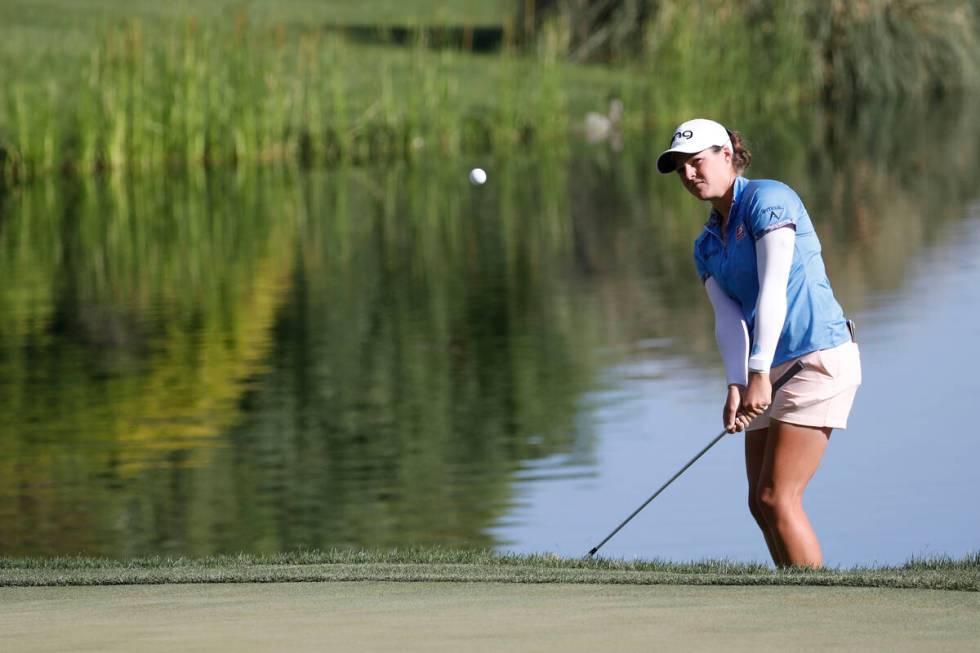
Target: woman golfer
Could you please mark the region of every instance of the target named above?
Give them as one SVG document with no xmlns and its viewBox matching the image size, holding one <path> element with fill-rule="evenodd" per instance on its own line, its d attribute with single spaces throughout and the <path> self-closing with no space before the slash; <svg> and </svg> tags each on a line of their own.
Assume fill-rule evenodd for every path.
<svg viewBox="0 0 980 653">
<path fill-rule="evenodd" d="M 742 174 L 752 160 L 739 135 L 708 119 L 694 119 L 680 125 L 657 163 L 660 173 L 676 172 L 685 188 L 695 197 L 712 203 L 709 219 L 694 246 L 694 260 L 714 310 L 716 335 L 729 383 L 723 410 L 723 423 L 729 432 L 746 430 L 745 451 L 750 511 L 763 533 L 776 566 L 802 565 L 819 568 L 823 563 L 820 545 L 801 504 L 804 490 L 818 466 L 834 428 L 845 428 L 861 375 L 859 350 L 840 306 L 835 299 L 822 261 L 820 243 L 803 203 L 793 190 L 779 181 L 746 179 Z M 805 365 L 773 398 L 771 382 L 800 358 Z"/>
</svg>

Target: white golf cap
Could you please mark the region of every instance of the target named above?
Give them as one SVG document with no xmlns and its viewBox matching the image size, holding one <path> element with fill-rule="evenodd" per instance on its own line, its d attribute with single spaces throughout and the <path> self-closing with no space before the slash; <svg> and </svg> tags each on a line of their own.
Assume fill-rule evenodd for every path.
<svg viewBox="0 0 980 653">
<path fill-rule="evenodd" d="M 669 148 L 658 157 L 657 166 L 659 172 L 666 174 L 674 172 L 676 168 L 673 157 L 674 153 L 693 154 L 715 146 L 728 146 L 731 150 L 732 146 L 728 132 L 724 126 L 717 122 L 708 119 L 696 118 L 685 122 L 678 126 L 673 135 Z"/>
</svg>

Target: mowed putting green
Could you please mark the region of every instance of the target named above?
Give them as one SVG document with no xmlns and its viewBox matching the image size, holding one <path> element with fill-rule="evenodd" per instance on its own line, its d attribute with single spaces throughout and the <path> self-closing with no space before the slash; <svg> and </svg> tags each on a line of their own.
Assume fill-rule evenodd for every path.
<svg viewBox="0 0 980 653">
<path fill-rule="evenodd" d="M 980 594 L 973 592 L 878 588 L 759 586 L 596 585 L 361 581 L 357 582 L 260 583 L 0 588 L 0 632 L 4 650 L 28 652 L 78 650 L 121 651 L 302 651 L 345 650 L 390 651 L 563 651 L 697 649 L 753 650 L 774 649 L 980 650 Z"/>
</svg>

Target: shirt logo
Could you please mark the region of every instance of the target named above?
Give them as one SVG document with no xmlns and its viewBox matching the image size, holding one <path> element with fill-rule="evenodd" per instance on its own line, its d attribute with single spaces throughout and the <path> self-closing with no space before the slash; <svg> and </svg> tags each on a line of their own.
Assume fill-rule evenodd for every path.
<svg viewBox="0 0 980 653">
<path fill-rule="evenodd" d="M 745 236 L 746 232 L 743 224 L 739 224 L 736 230 L 736 241 L 741 240 Z"/>
</svg>

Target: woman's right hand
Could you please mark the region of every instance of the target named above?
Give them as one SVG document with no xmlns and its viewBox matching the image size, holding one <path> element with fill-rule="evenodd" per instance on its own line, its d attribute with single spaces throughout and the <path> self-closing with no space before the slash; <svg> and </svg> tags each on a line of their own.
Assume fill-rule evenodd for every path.
<svg viewBox="0 0 980 653">
<path fill-rule="evenodd" d="M 743 386 L 736 384 L 730 384 L 728 387 L 727 398 L 723 410 L 723 423 L 727 432 L 733 433 L 741 429 L 736 419 L 741 404 L 741 400 L 745 390 Z"/>
</svg>

